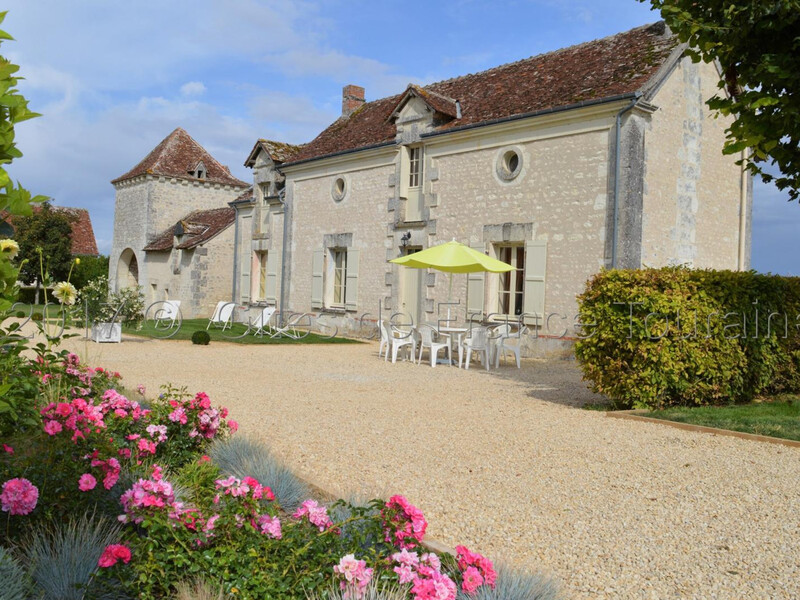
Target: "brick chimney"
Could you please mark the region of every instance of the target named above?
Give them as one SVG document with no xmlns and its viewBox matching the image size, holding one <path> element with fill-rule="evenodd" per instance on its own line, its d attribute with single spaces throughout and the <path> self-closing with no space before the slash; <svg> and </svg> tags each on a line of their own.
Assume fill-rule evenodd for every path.
<svg viewBox="0 0 800 600">
<path fill-rule="evenodd" d="M 362 87 L 354 85 L 348 85 L 343 87 L 342 98 L 342 116 L 348 116 L 365 103 L 365 89 Z"/>
</svg>

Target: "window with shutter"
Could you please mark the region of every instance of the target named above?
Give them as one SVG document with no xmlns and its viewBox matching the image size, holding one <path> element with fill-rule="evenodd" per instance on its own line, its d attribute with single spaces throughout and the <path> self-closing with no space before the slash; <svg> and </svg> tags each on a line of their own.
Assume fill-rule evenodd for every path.
<svg viewBox="0 0 800 600">
<path fill-rule="evenodd" d="M 325 250 L 314 250 L 312 257 L 312 277 L 311 304 L 312 308 L 323 308 L 324 282 L 324 260 Z"/>
<path fill-rule="evenodd" d="M 358 288 L 359 250 L 349 249 L 346 252 L 345 294 L 345 310 L 356 310 L 357 306 Z"/>
<path fill-rule="evenodd" d="M 530 241 L 525 244 L 525 270 L 523 304 L 526 323 L 539 326 L 543 325 L 545 306 L 545 292 L 547 249 L 545 241 Z"/>
<path fill-rule="evenodd" d="M 266 269 L 265 300 L 266 299 L 268 303 L 277 303 L 278 256 L 277 252 L 267 252 Z"/>
<path fill-rule="evenodd" d="M 239 250 L 239 260 L 241 265 L 240 282 L 241 303 L 249 303 L 251 299 L 251 277 L 252 255 L 252 216 L 242 217 L 240 245 Z"/>
</svg>

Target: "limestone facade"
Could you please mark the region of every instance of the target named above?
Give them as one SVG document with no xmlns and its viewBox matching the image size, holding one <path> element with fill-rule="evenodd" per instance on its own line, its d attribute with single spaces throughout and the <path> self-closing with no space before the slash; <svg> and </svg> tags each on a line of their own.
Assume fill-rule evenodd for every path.
<svg viewBox="0 0 800 600">
<path fill-rule="evenodd" d="M 449 296 L 459 303 L 451 309 L 460 322 L 471 315 L 481 319 L 496 313 L 524 320 L 534 337 L 575 337 L 576 298 L 589 278 L 600 269 L 685 264 L 691 267 L 749 269 L 750 185 L 735 158 L 721 155 L 726 118 L 714 119 L 703 101 L 715 93 L 718 76 L 714 65 L 694 64 L 675 50 L 639 94 L 465 128 L 442 129 L 437 120 L 443 116 L 423 90 L 412 86 L 392 115 L 397 136 L 388 142 L 307 159 L 272 163 L 265 150 L 254 168 L 257 180 L 281 178 L 280 202 L 255 199 L 238 213 L 239 280 L 250 263 L 245 283 L 239 286 L 238 302 L 249 305 L 260 278 L 269 277 L 269 293 L 260 302 L 280 304 L 282 286 L 284 312 L 309 312 L 345 330 L 357 329 L 364 320 L 392 317 L 414 322 L 435 321 L 446 315 Z M 433 270 L 417 272 L 386 262 L 404 253 L 432 246 L 454 239 L 519 266 L 519 284 L 510 286 L 498 275 L 456 275 L 452 278 Z M 257 276 L 255 252 L 268 252 L 267 266 Z M 421 162 L 418 183 L 408 178 L 414 160 Z M 457 101 L 452 114 L 462 109 Z"/>
<path fill-rule="evenodd" d="M 171 240 L 171 230 L 189 214 L 200 211 L 224 208 L 247 188 L 248 184 L 236 179 L 181 129 L 173 132 L 136 167 L 113 182 L 115 189 L 115 212 L 112 248 L 109 263 L 109 286 L 113 292 L 125 287 L 140 286 L 147 304 L 163 300 L 180 300 L 183 318 L 210 316 L 218 300 L 228 300 L 232 297 L 234 227 L 229 226 L 193 247 L 180 249 L 180 239 Z M 146 250 L 158 236 L 169 238 L 168 248 L 162 244 L 157 250 Z M 189 172 L 202 163 L 202 170 Z"/>
</svg>

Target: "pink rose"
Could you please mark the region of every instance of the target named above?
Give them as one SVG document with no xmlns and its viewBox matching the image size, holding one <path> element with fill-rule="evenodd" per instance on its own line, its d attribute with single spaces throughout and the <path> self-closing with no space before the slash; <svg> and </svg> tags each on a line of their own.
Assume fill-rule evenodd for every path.
<svg viewBox="0 0 800 600">
<path fill-rule="evenodd" d="M 112 566 L 121 561 L 125 564 L 129 563 L 131 559 L 131 551 L 127 546 L 120 544 L 107 545 L 98 561 L 98 566 L 102 568 L 107 568 Z"/>
<path fill-rule="evenodd" d="M 14 448 L 6 444 L 3 444 L 3 449 L 6 453 L 14 455 Z"/>
<path fill-rule="evenodd" d="M 97 482 L 94 476 L 88 473 L 85 473 L 80 477 L 79 482 L 79 490 L 85 492 L 94 489 L 97 483 Z"/>
<path fill-rule="evenodd" d="M 44 430 L 48 435 L 52 436 L 56 435 L 62 431 L 62 425 L 58 422 L 53 420 L 49 420 L 44 426 Z"/>
<path fill-rule="evenodd" d="M 230 419 L 232 420 L 228 420 L 228 425 L 232 433 L 234 433 L 238 431 L 239 425 L 237 421 Z"/>
<path fill-rule="evenodd" d="M 15 478 L 5 482 L 2 487 L 2 493 L 0 493 L 0 501 L 3 511 L 8 512 L 12 515 L 26 515 L 33 511 L 36 506 L 38 499 L 38 489 L 29 480 L 22 478 Z"/>
</svg>

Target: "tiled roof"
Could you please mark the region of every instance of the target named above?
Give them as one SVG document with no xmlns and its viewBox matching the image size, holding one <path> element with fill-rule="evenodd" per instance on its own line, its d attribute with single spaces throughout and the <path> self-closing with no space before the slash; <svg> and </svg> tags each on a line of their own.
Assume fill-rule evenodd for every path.
<svg viewBox="0 0 800 600">
<path fill-rule="evenodd" d="M 72 224 L 71 241 L 71 254 L 79 256 L 98 256 L 99 253 L 89 213 L 87 209 L 57 206 L 50 205 L 51 209 L 58 212 L 65 213 L 69 216 Z M 13 231 L 13 225 L 14 217 L 4 211 L 0 213 L 0 221 L 9 224 Z M 41 206 L 33 206 L 33 210 L 38 213 L 41 209 Z"/>
<path fill-rule="evenodd" d="M 282 163 L 288 161 L 302 149 L 305 145 L 294 145 L 272 140 L 268 140 L 261 138 L 257 142 L 244 164 L 246 167 L 251 167 L 255 164 L 255 160 L 259 150 L 263 150 L 268 153 L 272 160 L 277 163 Z"/>
<path fill-rule="evenodd" d="M 72 245 L 72 254 L 77 255 L 98 256 L 99 253 L 88 209 L 53 206 L 53 210 L 70 214 L 73 218 L 71 239 Z"/>
<path fill-rule="evenodd" d="M 405 93 L 401 95 L 399 102 L 390 115 L 390 120 L 402 107 L 410 96 L 417 96 L 423 98 L 426 103 L 437 112 L 455 119 L 459 116 L 458 102 L 455 99 L 446 97 L 431 90 L 426 89 L 414 84 L 409 84 Z"/>
<path fill-rule="evenodd" d="M 113 184 L 145 174 L 159 175 L 184 179 L 199 180 L 191 173 L 202 162 L 207 175 L 201 181 L 224 184 L 245 188 L 248 184 L 232 176 L 228 168 L 220 163 L 212 156 L 182 128 L 177 128 L 164 139 L 139 163 L 131 170 L 110 182 Z"/>
<path fill-rule="evenodd" d="M 291 160 L 296 162 L 394 141 L 396 128 L 390 117 L 405 95 L 412 90 L 419 93 L 435 110 L 451 117 L 436 125 L 434 132 L 442 132 L 453 128 L 490 122 L 500 119 L 591 101 L 596 101 L 642 90 L 661 68 L 677 44 L 677 38 L 669 33 L 662 21 L 605 38 L 543 54 L 481 72 L 451 79 L 421 87 L 411 86 L 405 93 L 366 103 L 347 117 L 340 117 L 311 142 L 305 145 Z M 455 118 L 455 101 L 461 105 L 461 118 Z"/>
<path fill-rule="evenodd" d="M 184 237 L 174 248 L 181 249 L 190 249 L 206 242 L 232 225 L 235 219 L 235 209 L 230 207 L 224 207 L 215 209 L 192 212 L 172 226 L 158 234 L 143 250 L 148 251 L 167 251 L 172 249 L 177 226 L 181 227 Z"/>
<path fill-rule="evenodd" d="M 254 199 L 253 190 L 253 186 L 251 186 L 245 190 L 231 202 L 229 202 L 229 205 L 241 202 L 252 202 Z"/>
</svg>

